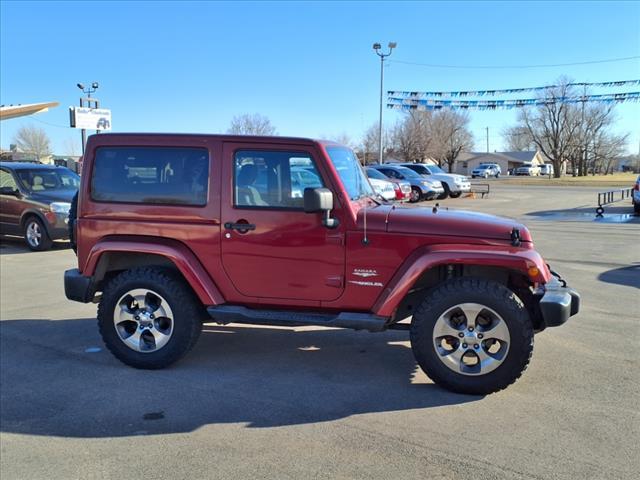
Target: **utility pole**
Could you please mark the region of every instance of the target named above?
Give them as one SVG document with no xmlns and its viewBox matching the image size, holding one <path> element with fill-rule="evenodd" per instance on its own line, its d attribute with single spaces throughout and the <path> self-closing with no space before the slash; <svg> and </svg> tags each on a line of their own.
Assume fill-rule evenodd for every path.
<svg viewBox="0 0 640 480">
<path fill-rule="evenodd" d="M 486 150 L 488 154 L 489 152 L 489 127 L 486 127 Z"/>
<path fill-rule="evenodd" d="M 383 163 L 383 115 L 383 92 L 384 70 L 384 62 L 385 58 L 391 55 L 393 49 L 397 46 L 397 42 L 389 42 L 388 46 L 389 50 L 386 54 L 381 52 L 381 43 L 374 43 L 373 48 L 378 56 L 381 58 L 380 85 L 380 94 L 379 117 L 379 156 L 378 163 L 381 164 Z"/>
<path fill-rule="evenodd" d="M 582 145 L 581 165 L 580 172 L 580 176 L 586 176 L 587 168 L 587 141 L 585 125 L 585 113 L 586 91 L 586 84 L 583 89 L 581 121 Z M 575 171 L 573 175 L 575 177 Z"/>
</svg>

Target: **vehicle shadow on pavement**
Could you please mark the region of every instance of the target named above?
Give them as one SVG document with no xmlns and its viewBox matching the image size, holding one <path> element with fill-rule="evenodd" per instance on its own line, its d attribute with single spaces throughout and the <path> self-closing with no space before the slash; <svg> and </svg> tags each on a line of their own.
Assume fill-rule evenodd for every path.
<svg viewBox="0 0 640 480">
<path fill-rule="evenodd" d="M 632 265 L 618 268 L 606 271 L 602 273 L 598 276 L 598 280 L 603 282 L 634 287 L 640 290 L 640 263 L 635 263 Z"/>
<path fill-rule="evenodd" d="M 330 421 L 360 414 L 430 408 L 476 401 L 483 397 L 454 394 L 435 386 L 418 370 L 408 343 L 407 331 L 391 331 L 375 334 L 334 329 L 297 329 L 206 325 L 198 344 L 182 361 L 169 369 L 154 371 L 135 370 L 120 363 L 106 350 L 98 336 L 95 319 L 74 320 L 6 320 L 1 322 L 0 354 L 0 432 L 69 437 L 110 437 L 187 432 L 212 424 L 245 423 L 249 427 L 270 427 Z"/>
<path fill-rule="evenodd" d="M 25 241 L 20 237 L 0 236 L 0 255 L 10 255 L 32 253 L 39 253 L 31 251 L 25 244 Z M 70 242 L 66 241 L 54 241 L 51 248 L 53 251 L 69 249 L 71 246 Z"/>
<path fill-rule="evenodd" d="M 596 209 L 597 205 L 591 206 L 563 209 L 527 212 L 525 215 L 553 221 L 580 221 L 591 222 L 614 223 L 640 223 L 640 216 L 634 214 L 633 206 L 629 205 L 605 205 L 603 217 L 596 217 Z"/>
</svg>

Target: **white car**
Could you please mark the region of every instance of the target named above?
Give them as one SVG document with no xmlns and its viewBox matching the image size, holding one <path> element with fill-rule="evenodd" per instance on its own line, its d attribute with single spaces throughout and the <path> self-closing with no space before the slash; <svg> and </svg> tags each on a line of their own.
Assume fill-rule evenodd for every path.
<svg viewBox="0 0 640 480">
<path fill-rule="evenodd" d="M 524 162 L 520 167 L 516 168 L 515 173 L 517 175 L 537 176 L 540 175 L 540 167 L 531 163 L 533 162 Z"/>
<path fill-rule="evenodd" d="M 499 178 L 501 172 L 496 168 L 495 164 L 481 164 L 477 168 L 472 169 L 472 178 L 479 177 L 485 178 L 492 177 Z"/>
<path fill-rule="evenodd" d="M 639 175 L 632 189 L 632 202 L 634 207 L 634 211 L 636 214 L 640 214 L 640 175 Z"/>
<path fill-rule="evenodd" d="M 400 165 L 406 167 L 425 177 L 429 177 L 429 180 L 436 180 L 441 182 L 445 192 L 437 198 L 445 198 L 448 196 L 455 198 L 460 197 L 462 193 L 468 193 L 471 189 L 471 185 L 469 180 L 466 176 L 454 174 L 446 173 L 439 166 L 414 163 L 405 163 Z"/>
<path fill-rule="evenodd" d="M 550 164 L 544 164 L 540 165 L 540 175 L 553 175 L 554 173 L 554 168 L 553 164 L 548 163 Z"/>
<path fill-rule="evenodd" d="M 395 200 L 396 194 L 393 183 L 388 181 L 369 177 L 369 181 L 375 192 L 377 194 L 383 198 L 384 200 L 391 201 Z"/>
</svg>

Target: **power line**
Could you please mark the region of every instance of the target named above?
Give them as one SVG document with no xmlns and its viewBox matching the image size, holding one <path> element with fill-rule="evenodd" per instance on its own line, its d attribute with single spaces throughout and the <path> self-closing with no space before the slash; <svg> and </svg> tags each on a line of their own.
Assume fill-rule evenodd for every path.
<svg viewBox="0 0 640 480">
<path fill-rule="evenodd" d="M 72 128 L 68 126 L 66 126 L 50 123 L 43 120 L 39 119 L 35 117 L 30 118 L 44 124 L 55 127 L 67 129 Z"/>
<path fill-rule="evenodd" d="M 390 63 L 394 63 L 435 68 L 466 69 L 520 69 L 545 68 L 571 66 L 594 64 L 609 63 L 640 59 L 640 56 L 631 56 L 629 57 L 624 57 L 608 59 L 597 60 L 578 62 L 551 64 L 517 65 L 456 65 L 434 64 L 423 63 L 398 60 L 389 60 Z"/>
</svg>

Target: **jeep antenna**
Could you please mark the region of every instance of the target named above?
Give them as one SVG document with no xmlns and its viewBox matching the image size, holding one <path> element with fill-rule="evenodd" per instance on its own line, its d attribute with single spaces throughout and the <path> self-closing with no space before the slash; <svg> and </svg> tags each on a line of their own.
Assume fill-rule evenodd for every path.
<svg viewBox="0 0 640 480">
<path fill-rule="evenodd" d="M 369 242 L 367 235 L 367 208 L 369 200 L 368 194 L 365 198 L 364 210 L 363 214 L 364 226 L 364 236 L 362 241 L 363 245 L 368 246 Z M 364 176 L 365 174 L 364 168 L 360 164 L 358 159 L 358 165 L 360 168 L 360 175 Z M 362 182 L 360 185 L 360 195 L 364 195 L 364 185 Z M 361 183 L 362 181 L 362 177 L 358 177 Z"/>
</svg>

